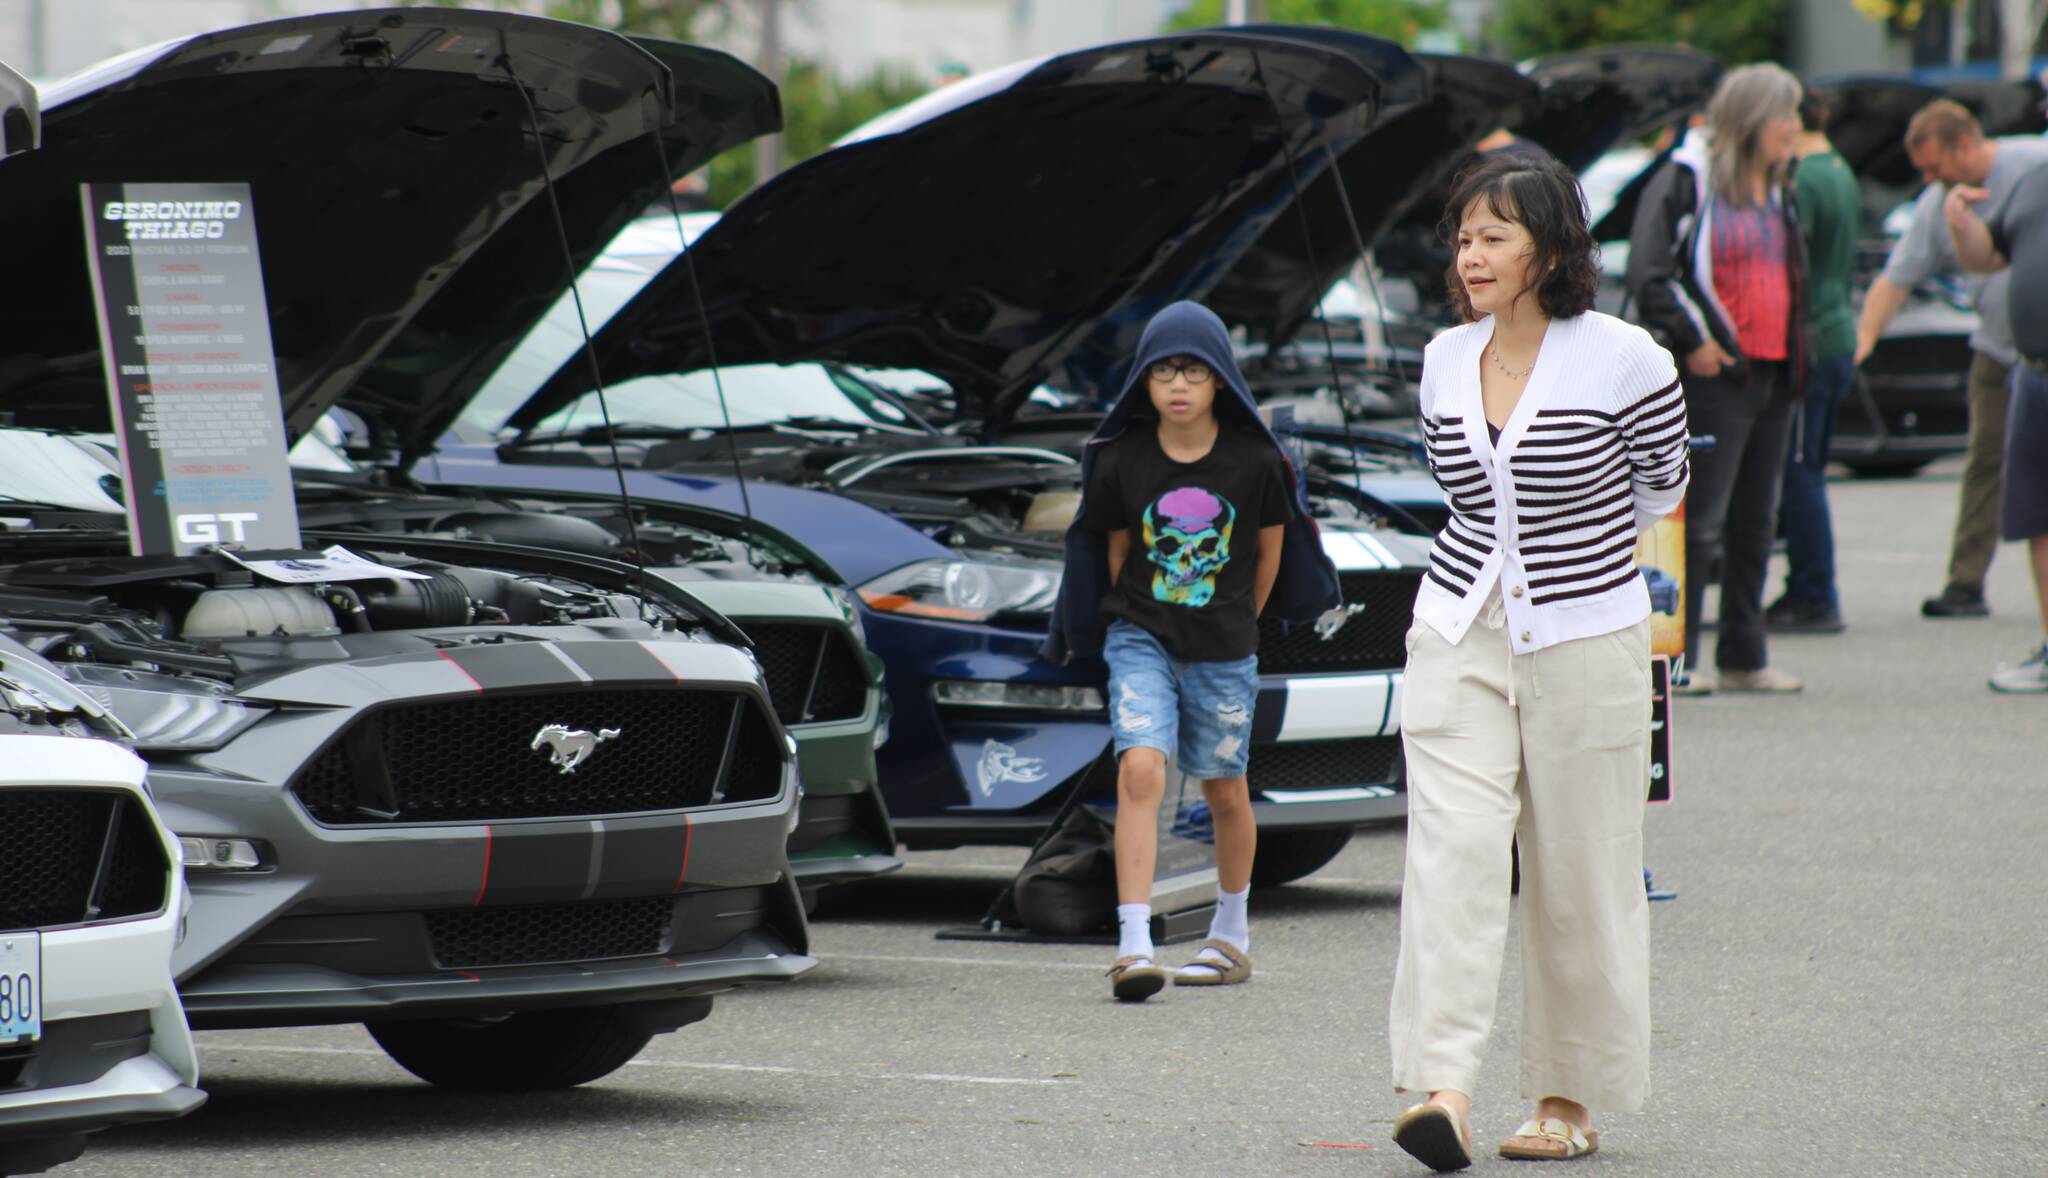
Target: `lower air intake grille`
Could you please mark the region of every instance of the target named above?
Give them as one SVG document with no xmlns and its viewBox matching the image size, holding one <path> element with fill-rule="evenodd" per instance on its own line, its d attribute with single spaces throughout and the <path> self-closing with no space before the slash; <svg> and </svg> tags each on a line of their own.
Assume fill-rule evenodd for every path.
<svg viewBox="0 0 2048 1178">
<path fill-rule="evenodd" d="M 69 925 L 150 914 L 164 907 L 170 865 L 147 812 L 132 797 L 118 792 L 77 789 L 0 789 L 0 929 L 13 930 Z"/>
<path fill-rule="evenodd" d="M 1276 619 L 1261 620 L 1258 656 L 1262 675 L 1399 669 L 1406 662 L 1405 635 L 1413 616 L 1413 605 L 1422 575 L 1419 569 L 1341 573 L 1343 621 L 1326 639 L 1315 625 L 1296 625 L 1284 636 Z"/>
<path fill-rule="evenodd" d="M 553 905 L 442 910 L 425 913 L 433 956 L 442 968 L 455 968 L 576 962 L 659 954 L 668 949 L 676 901 L 671 895 L 652 898 Z"/>
<path fill-rule="evenodd" d="M 761 665 L 778 716 L 786 725 L 852 719 L 865 711 L 867 682 L 855 647 L 841 631 L 824 625 L 745 620 L 740 623 L 755 644 L 754 653 Z"/>
<path fill-rule="evenodd" d="M 292 789 L 315 820 L 331 825 L 501 820 L 646 812 L 772 797 L 779 787 L 782 754 L 763 710 L 736 694 L 665 687 L 487 695 L 451 701 L 402 703 L 367 712 L 307 764 L 293 781 Z M 738 719 L 732 762 L 721 783 L 728 733 Z M 572 772 L 562 772 L 562 763 L 580 756 Z"/>
<path fill-rule="evenodd" d="M 1397 784 L 1403 778 L 1403 758 L 1400 735 L 1337 740 L 1256 744 L 1250 757 L 1248 775 L 1251 789 L 1297 790 L 1354 786 Z"/>
</svg>

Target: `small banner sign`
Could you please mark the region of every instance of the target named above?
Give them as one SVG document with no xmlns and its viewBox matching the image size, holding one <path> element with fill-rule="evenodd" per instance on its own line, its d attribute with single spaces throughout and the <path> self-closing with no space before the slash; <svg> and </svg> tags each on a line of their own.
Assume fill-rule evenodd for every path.
<svg viewBox="0 0 2048 1178">
<path fill-rule="evenodd" d="M 1671 797 L 1671 676 L 1673 661 L 1669 656 L 1659 654 L 1652 659 L 1652 693 L 1651 736 L 1648 802 L 1668 802 Z"/>
<path fill-rule="evenodd" d="M 220 545 L 257 549 L 297 549 L 300 539 L 253 212 L 247 184 L 81 184 L 90 267 L 98 308 L 103 360 L 124 476 L 132 553 L 187 555 Z"/>
</svg>

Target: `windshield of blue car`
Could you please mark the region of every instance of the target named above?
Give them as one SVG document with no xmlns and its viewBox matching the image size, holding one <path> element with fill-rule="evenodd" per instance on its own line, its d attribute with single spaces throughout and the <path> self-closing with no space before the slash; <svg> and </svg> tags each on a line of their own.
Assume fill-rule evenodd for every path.
<svg viewBox="0 0 2048 1178">
<path fill-rule="evenodd" d="M 820 364 L 733 366 L 691 373 L 650 375 L 619 382 L 605 390 L 611 425 L 618 430 L 692 431 L 734 429 L 784 425 L 807 429 L 843 428 L 909 434 L 930 433 L 920 421 L 883 390 L 846 371 Z M 541 440 L 603 427 L 606 417 L 595 393 L 587 393 L 533 425 L 528 437 Z"/>
</svg>

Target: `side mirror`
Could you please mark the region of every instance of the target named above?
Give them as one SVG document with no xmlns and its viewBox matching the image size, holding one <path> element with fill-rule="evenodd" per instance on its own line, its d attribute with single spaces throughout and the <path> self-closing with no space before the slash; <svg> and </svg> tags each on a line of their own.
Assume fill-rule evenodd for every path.
<svg viewBox="0 0 2048 1178">
<path fill-rule="evenodd" d="M 39 146 L 41 130 L 38 98 L 35 86 L 19 73 L 0 62 L 0 159 L 32 150 Z"/>
</svg>

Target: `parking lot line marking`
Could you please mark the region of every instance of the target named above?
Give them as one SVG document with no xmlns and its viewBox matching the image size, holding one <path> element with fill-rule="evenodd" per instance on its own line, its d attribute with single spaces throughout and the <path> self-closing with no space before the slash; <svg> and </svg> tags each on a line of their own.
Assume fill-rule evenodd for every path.
<svg viewBox="0 0 2048 1178">
<path fill-rule="evenodd" d="M 1050 1078 L 992 1077 L 937 1073 L 846 1072 L 777 1066 L 634 1059 L 626 1066 L 745 1072 L 756 1072 L 839 1079 L 874 1080 L 899 1080 L 954 1083 L 1004 1085 L 1060 1085 L 1062 1080 Z"/>
<path fill-rule="evenodd" d="M 1059 961 L 1037 961 L 1014 959 L 991 959 L 956 957 L 843 953 L 821 952 L 820 961 L 827 964 L 833 961 L 865 961 L 891 963 L 981 966 L 1001 966 L 1082 970 L 1100 970 L 1105 968 L 1096 964 Z"/>
<path fill-rule="evenodd" d="M 995 1077 L 939 1073 L 850 1072 L 782 1066 L 639 1059 L 633 1059 L 626 1066 L 660 1068 L 676 1070 L 702 1070 L 793 1075 L 818 1078 L 867 1080 L 892 1080 L 993 1085 L 1060 1085 L 1063 1081 L 1055 1078 Z M 354 1056 L 389 1059 L 383 1051 L 371 1049 L 296 1045 L 277 1045 L 236 1042 L 207 1042 L 202 1045 L 210 1051 L 265 1052 L 283 1054 Z"/>
<path fill-rule="evenodd" d="M 820 950 L 817 955 L 823 966 L 835 961 L 866 961 L 888 963 L 929 964 L 952 966 L 986 966 L 1080 970 L 1101 972 L 1105 967 L 1095 963 L 1081 963 L 1066 961 L 1038 961 L 1015 959 L 993 959 L 929 956 L 843 953 Z M 1281 972 L 1261 970 L 1259 977 L 1284 976 Z"/>
</svg>

